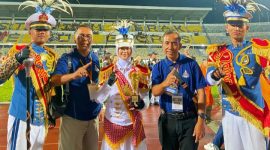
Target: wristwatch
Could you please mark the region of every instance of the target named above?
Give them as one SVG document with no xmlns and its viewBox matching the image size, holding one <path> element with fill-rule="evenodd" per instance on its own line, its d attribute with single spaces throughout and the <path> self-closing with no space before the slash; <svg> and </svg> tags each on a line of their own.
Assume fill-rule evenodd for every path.
<svg viewBox="0 0 270 150">
<path fill-rule="evenodd" d="M 204 113 L 198 113 L 198 116 L 203 119 L 206 120 L 208 118 L 206 114 Z"/>
</svg>

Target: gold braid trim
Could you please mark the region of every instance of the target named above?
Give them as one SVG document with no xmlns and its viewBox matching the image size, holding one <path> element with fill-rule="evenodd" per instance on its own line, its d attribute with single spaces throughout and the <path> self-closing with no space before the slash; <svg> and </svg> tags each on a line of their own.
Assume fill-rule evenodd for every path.
<svg viewBox="0 0 270 150">
<path fill-rule="evenodd" d="M 224 46 L 226 44 L 212 44 L 208 46 L 206 50 L 206 52 L 209 56 L 210 53 L 218 51 L 220 46 Z"/>
<path fill-rule="evenodd" d="M 258 43 L 252 42 L 252 52 L 255 54 L 265 58 L 269 60 L 270 60 L 270 41 L 266 40 L 266 41 L 268 44 L 268 46 L 263 46 L 256 44 Z"/>
<path fill-rule="evenodd" d="M 252 124 L 265 136 L 269 136 L 270 127 L 269 129 L 269 127 L 265 128 L 263 128 L 263 126 L 262 122 L 261 122 L 255 117 L 247 111 L 245 110 L 241 107 L 240 106 L 239 102 L 233 97 L 233 93 L 227 85 L 223 82 L 222 81 L 222 86 L 228 95 L 228 97 L 227 97 L 233 109 L 239 112 L 241 116 L 242 117 Z"/>
<path fill-rule="evenodd" d="M 133 132 L 132 131 L 132 130 L 127 134 L 120 140 L 116 143 L 111 142 L 110 140 L 106 134 L 105 132 L 104 134 L 104 138 L 105 140 L 108 144 L 112 150 L 118 150 L 121 144 L 125 142 L 123 141 L 125 141 L 130 137 L 131 137 Z"/>
<path fill-rule="evenodd" d="M 109 78 L 113 71 L 114 65 L 113 63 L 112 65 L 110 65 L 101 69 L 99 73 L 99 84 L 101 85 L 105 83 Z"/>
</svg>

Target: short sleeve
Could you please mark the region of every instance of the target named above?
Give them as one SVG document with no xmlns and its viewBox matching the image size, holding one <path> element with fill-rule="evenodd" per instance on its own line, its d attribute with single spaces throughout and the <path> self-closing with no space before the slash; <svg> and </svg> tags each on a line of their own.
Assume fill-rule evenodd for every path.
<svg viewBox="0 0 270 150">
<path fill-rule="evenodd" d="M 64 55 L 63 53 L 61 57 L 57 62 L 57 64 L 55 69 L 53 75 L 60 75 L 67 74 L 68 72 L 68 62 L 67 64 L 68 58 L 68 54 L 64 53 Z"/>
<path fill-rule="evenodd" d="M 161 66 L 160 62 L 156 64 L 155 64 L 152 69 L 151 79 L 152 81 L 152 86 L 162 83 L 163 80 L 162 79 L 161 72 L 158 70 L 160 70 L 160 66 Z"/>
<path fill-rule="evenodd" d="M 195 76 L 195 82 L 196 80 L 195 84 L 195 88 L 197 89 L 200 89 L 206 87 L 206 82 L 201 70 L 198 64 L 196 64 L 198 63 L 194 61 L 194 69 L 193 69 Z"/>
</svg>

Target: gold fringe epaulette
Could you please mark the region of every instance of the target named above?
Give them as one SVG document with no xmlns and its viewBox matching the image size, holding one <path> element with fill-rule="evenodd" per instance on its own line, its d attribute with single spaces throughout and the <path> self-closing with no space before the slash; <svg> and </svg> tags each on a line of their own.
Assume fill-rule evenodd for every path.
<svg viewBox="0 0 270 150">
<path fill-rule="evenodd" d="M 151 74 L 150 70 L 147 66 L 137 65 L 136 66 L 136 67 L 139 71 L 140 80 L 139 81 L 139 88 L 141 92 L 148 92 L 149 90 L 149 86 L 148 86 L 150 82 L 150 74 Z"/>
<path fill-rule="evenodd" d="M 208 46 L 206 50 L 206 52 L 209 56 L 210 53 L 218 51 L 220 47 L 225 46 L 227 45 L 225 44 L 212 44 Z"/>
<path fill-rule="evenodd" d="M 19 49 L 18 48 L 18 45 L 13 45 L 8 52 L 7 58 L 8 57 L 12 57 L 13 56 L 21 50 Z M 23 46 L 19 46 L 20 47 L 25 47 Z"/>
<path fill-rule="evenodd" d="M 115 64 L 112 64 L 108 66 L 100 69 L 99 76 L 99 84 L 101 85 L 109 79 L 109 77 L 113 71 L 114 65 Z"/>
<path fill-rule="evenodd" d="M 268 59 L 269 61 L 270 59 L 270 42 L 269 40 L 253 39 L 252 40 L 252 52 L 257 55 Z"/>
</svg>

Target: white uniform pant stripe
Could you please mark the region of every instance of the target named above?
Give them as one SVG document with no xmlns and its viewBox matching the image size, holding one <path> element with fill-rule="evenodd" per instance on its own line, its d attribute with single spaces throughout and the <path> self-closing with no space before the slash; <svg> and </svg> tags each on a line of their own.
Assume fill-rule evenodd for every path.
<svg viewBox="0 0 270 150">
<path fill-rule="evenodd" d="M 248 122 L 243 118 L 232 114 L 225 110 L 225 114 L 222 121 L 223 128 L 225 149 L 228 150 L 266 150 L 266 139 L 262 133 L 256 128 L 251 124 Z"/>
<path fill-rule="evenodd" d="M 26 122 L 19 120 L 14 117 L 10 115 L 9 114 L 8 121 L 8 125 L 7 144 L 7 150 L 19 149 L 22 150 L 27 150 L 26 130 Z M 31 129 L 30 134 L 30 138 L 31 146 L 30 150 L 42 150 L 45 139 L 45 127 L 44 125 L 40 126 L 36 126 L 31 124 L 30 127 Z M 17 121 L 19 123 L 16 123 L 16 119 Z M 17 133 L 17 137 L 16 135 Z"/>
</svg>

